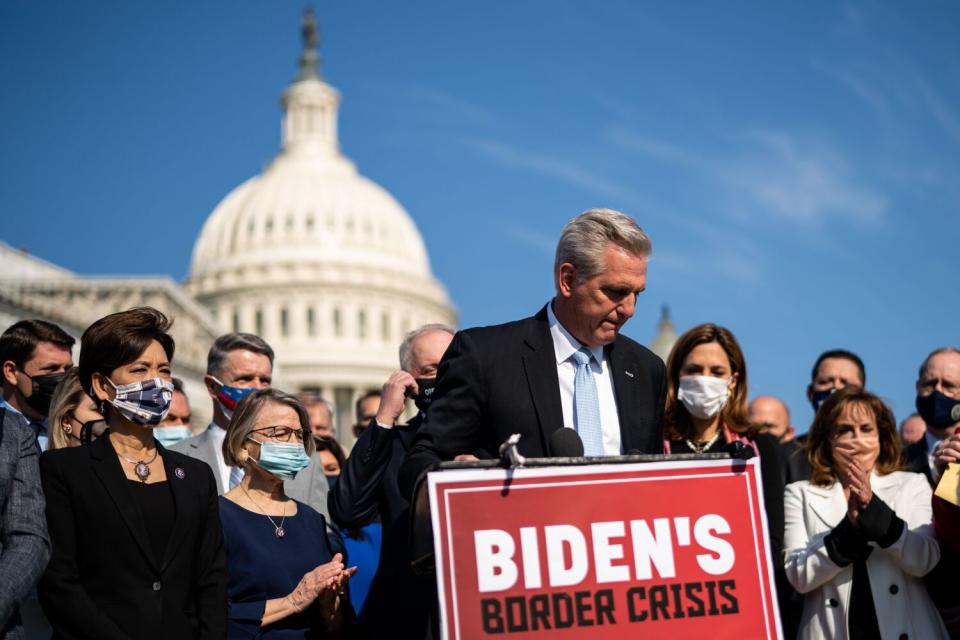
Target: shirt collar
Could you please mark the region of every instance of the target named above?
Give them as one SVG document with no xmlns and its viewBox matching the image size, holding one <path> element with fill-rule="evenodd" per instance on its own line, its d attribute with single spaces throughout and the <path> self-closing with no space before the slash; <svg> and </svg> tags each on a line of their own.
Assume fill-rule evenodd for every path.
<svg viewBox="0 0 960 640">
<path fill-rule="evenodd" d="M 932 454 L 939 443 L 943 440 L 931 434 L 929 430 L 925 432 L 924 437 L 926 441 L 926 445 L 928 453 Z"/>
<path fill-rule="evenodd" d="M 10 404 L 1 394 L 0 397 L 0 404 L 3 408 L 16 414 L 23 416 L 22 412 L 17 409 Z"/>
<path fill-rule="evenodd" d="M 585 346 L 569 333 L 556 317 L 552 309 L 553 299 L 547 305 L 547 311 L 548 321 L 553 342 L 556 359 L 558 365 L 569 360 L 571 356 Z M 593 347 L 588 347 L 597 363 L 603 363 L 603 346 L 595 346 Z"/>
<path fill-rule="evenodd" d="M 40 420 L 36 420 L 24 414 L 8 402 L 6 400 L 1 394 L 0 397 L 0 404 L 3 408 L 20 416 L 39 434 L 45 434 L 47 430 L 48 419 L 44 418 Z"/>
</svg>

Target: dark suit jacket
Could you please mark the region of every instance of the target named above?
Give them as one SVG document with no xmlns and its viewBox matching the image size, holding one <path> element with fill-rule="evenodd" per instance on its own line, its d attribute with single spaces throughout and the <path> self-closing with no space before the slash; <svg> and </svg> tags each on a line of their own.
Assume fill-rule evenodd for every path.
<svg viewBox="0 0 960 640">
<path fill-rule="evenodd" d="M 226 562 L 220 526 L 216 482 L 207 464 L 158 446 L 174 500 L 176 515 L 164 558 L 155 557 L 141 511 L 134 499 L 116 453 L 106 435 L 86 446 L 44 452 L 39 463 L 47 504 L 47 519 L 54 554 L 40 584 L 39 597 L 57 638 L 137 639 L 226 638 Z"/>
<path fill-rule="evenodd" d="M 904 461 L 908 471 L 924 474 L 931 486 L 934 486 L 931 470 L 929 464 L 927 441 L 925 436 L 918 441 L 906 447 L 903 452 Z"/>
<path fill-rule="evenodd" d="M 398 425 L 389 430 L 378 427 L 374 421 L 362 432 L 348 458 L 329 499 L 330 512 L 336 524 L 344 528 L 360 528 L 380 518 L 383 534 L 379 563 L 359 617 L 361 637 L 378 638 L 389 637 L 397 640 L 414 639 L 421 640 L 429 636 L 428 630 L 436 599 L 436 586 L 432 577 L 414 575 L 409 563 L 409 512 L 407 500 L 401 495 L 398 483 L 399 472 L 421 423 L 421 415 L 417 414 L 408 425 Z"/>
<path fill-rule="evenodd" d="M 46 566 L 50 551 L 46 523 L 43 517 L 44 501 L 37 464 L 38 452 L 36 436 L 23 417 L 0 406 L 0 638 L 18 638 L 21 630 L 17 603 L 31 590 Z"/>
<path fill-rule="evenodd" d="M 517 449 L 525 456 L 550 456 L 549 444 L 552 433 L 564 426 L 555 353 L 545 306 L 536 316 L 502 325 L 464 330 L 457 333 L 440 364 L 436 389 L 423 426 L 401 471 L 400 484 L 405 496 L 411 496 L 419 476 L 437 461 L 480 449 L 495 453 L 502 442 L 515 432 L 522 436 Z M 662 453 L 662 422 L 666 393 L 665 365 L 655 354 L 627 337 L 620 335 L 604 349 L 610 365 L 620 425 L 623 452 Z"/>
</svg>

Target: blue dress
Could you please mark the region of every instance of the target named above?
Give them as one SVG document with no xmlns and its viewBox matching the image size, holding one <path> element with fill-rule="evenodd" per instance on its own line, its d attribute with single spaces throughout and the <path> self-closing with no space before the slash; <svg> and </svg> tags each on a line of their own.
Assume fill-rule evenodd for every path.
<svg viewBox="0 0 960 640">
<path fill-rule="evenodd" d="M 250 511 L 221 496 L 220 501 L 220 516 L 226 550 L 229 576 L 228 591 L 228 638 L 267 638 L 273 640 L 319 638 L 324 636 L 319 607 L 316 603 L 303 612 L 289 616 L 264 628 L 260 625 L 267 600 L 286 596 L 293 590 L 305 574 L 320 565 L 331 561 L 332 555 L 327 537 L 324 517 L 306 504 L 296 502 L 297 514 L 286 517 L 283 525 L 285 537 L 277 538 L 274 527 L 264 514 Z M 281 519 L 274 517 L 278 525 Z"/>
</svg>

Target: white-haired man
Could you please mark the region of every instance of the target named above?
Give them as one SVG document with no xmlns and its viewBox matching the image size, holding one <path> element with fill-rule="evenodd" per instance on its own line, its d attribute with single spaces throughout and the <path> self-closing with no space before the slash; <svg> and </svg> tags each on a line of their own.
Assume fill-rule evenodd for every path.
<svg viewBox="0 0 960 640">
<path fill-rule="evenodd" d="M 497 326 L 458 331 L 440 364 L 436 388 L 425 425 L 420 430 L 401 473 L 401 486 L 410 496 L 421 473 L 438 460 L 451 459 L 464 452 L 485 451 L 493 453 L 513 432 L 522 435 L 517 449 L 525 456 L 551 456 L 552 434 L 563 427 L 576 430 L 584 444 L 585 456 L 614 455 L 628 452 L 657 453 L 662 451 L 662 421 L 667 384 L 664 363 L 649 350 L 619 333 L 622 325 L 634 315 L 637 298 L 646 288 L 648 259 L 652 248 L 650 239 L 630 216 L 608 209 L 591 209 L 565 225 L 556 250 L 554 270 L 555 297 L 533 317 Z"/>
<path fill-rule="evenodd" d="M 408 334 L 399 348 L 400 370 L 393 373 L 383 386 L 376 417 L 365 425 L 330 494 L 329 502 L 330 514 L 336 524 L 346 529 L 358 529 L 379 519 L 382 525 L 382 545 L 378 568 L 359 616 L 365 634 L 370 637 L 427 638 L 430 608 L 434 601 L 435 589 L 432 579 L 414 575 L 410 567 L 408 502 L 401 493 L 398 483 L 398 473 L 430 404 L 439 364 L 454 335 L 454 329 L 440 324 L 428 324 Z M 406 425 L 398 423 L 408 397 L 412 397 L 419 411 Z M 397 628 L 397 620 L 404 620 L 402 631 Z"/>
</svg>

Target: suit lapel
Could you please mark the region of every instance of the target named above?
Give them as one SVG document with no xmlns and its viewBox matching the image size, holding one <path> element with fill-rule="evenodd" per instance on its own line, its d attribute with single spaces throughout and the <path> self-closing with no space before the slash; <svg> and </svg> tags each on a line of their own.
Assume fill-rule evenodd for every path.
<svg viewBox="0 0 960 640">
<path fill-rule="evenodd" d="M 639 374 L 636 362 L 627 360 L 625 350 L 616 348 L 616 341 L 605 348 L 612 378 L 621 437 L 621 452 L 628 452 L 635 449 L 643 451 L 644 443 L 634 442 L 633 437 L 640 430 L 632 427 L 632 422 L 640 413 L 636 405 L 639 397 Z"/>
<path fill-rule="evenodd" d="M 556 430 L 563 427 L 563 420 L 556 357 L 547 319 L 546 306 L 533 319 L 525 336 L 522 359 L 525 376 L 537 416 L 541 437 L 542 455 L 549 455 L 548 446 L 551 434 Z"/>
<path fill-rule="evenodd" d="M 225 493 L 227 489 L 223 485 L 220 471 L 220 467 L 210 430 L 209 428 L 200 435 L 195 443 L 190 445 L 198 450 L 199 456 L 193 456 L 198 457 L 208 464 L 213 472 L 218 490 L 218 495 Z"/>
<path fill-rule="evenodd" d="M 175 508 L 175 516 L 174 523 L 165 551 L 160 570 L 165 570 L 174 556 L 188 528 L 188 523 L 186 515 L 189 511 L 189 502 L 192 497 L 188 484 L 192 479 L 168 459 L 170 458 L 162 447 L 158 442 L 157 446 L 161 454 L 169 486 L 173 497 Z"/>
<path fill-rule="evenodd" d="M 95 474 L 104 486 L 148 562 L 156 569 L 158 565 L 148 538 L 145 524 L 141 513 L 127 485 L 128 481 L 120 464 L 119 459 L 109 440 L 109 431 L 88 445 Z"/>
<path fill-rule="evenodd" d="M 839 482 L 835 482 L 829 487 L 823 487 L 811 485 L 809 491 L 810 498 L 809 503 L 811 509 L 827 527 L 832 529 L 840 522 L 847 512 L 847 507 L 842 488 Z"/>
</svg>

